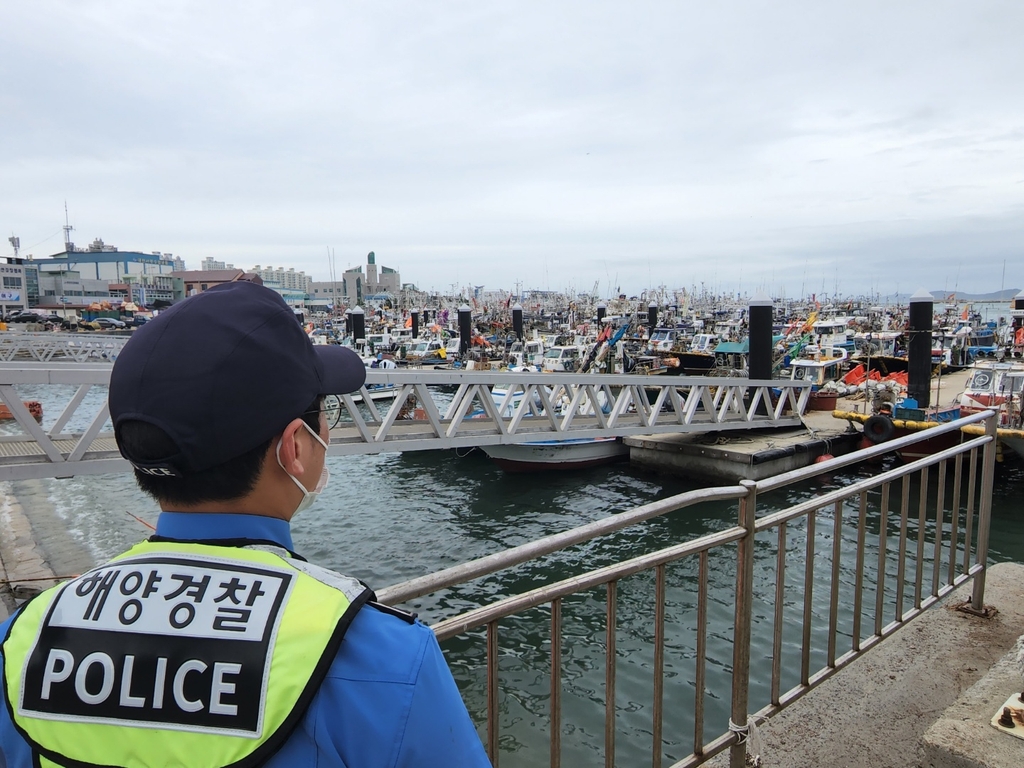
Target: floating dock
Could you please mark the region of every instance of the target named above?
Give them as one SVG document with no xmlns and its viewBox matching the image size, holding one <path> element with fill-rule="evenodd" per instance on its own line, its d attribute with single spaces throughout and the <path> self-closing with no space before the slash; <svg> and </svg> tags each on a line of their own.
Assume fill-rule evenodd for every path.
<svg viewBox="0 0 1024 768">
<path fill-rule="evenodd" d="M 857 449 L 862 435 L 845 420 L 833 418 L 831 405 L 827 410 L 811 410 L 804 414 L 802 428 L 732 431 L 695 434 L 649 435 L 627 437 L 622 440 L 630 449 L 630 462 L 642 468 L 717 482 L 737 482 L 743 480 L 759 480 L 810 465 L 822 455 L 838 456 Z M 966 370 L 932 379 L 932 403 L 949 404 L 957 400 L 971 371 Z M 870 415 L 870 405 L 863 396 L 859 398 L 838 398 L 834 405 L 837 410 Z"/>
</svg>

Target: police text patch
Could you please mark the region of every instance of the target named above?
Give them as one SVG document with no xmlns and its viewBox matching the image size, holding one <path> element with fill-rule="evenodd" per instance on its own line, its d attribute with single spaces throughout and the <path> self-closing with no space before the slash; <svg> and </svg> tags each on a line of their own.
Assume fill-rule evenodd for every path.
<svg viewBox="0 0 1024 768">
<path fill-rule="evenodd" d="M 261 737 L 268 675 L 280 615 L 295 576 L 290 570 L 182 554 L 129 557 L 103 566 L 65 584 L 52 603 L 25 664 L 19 714 L 49 719 L 84 721 Z"/>
</svg>

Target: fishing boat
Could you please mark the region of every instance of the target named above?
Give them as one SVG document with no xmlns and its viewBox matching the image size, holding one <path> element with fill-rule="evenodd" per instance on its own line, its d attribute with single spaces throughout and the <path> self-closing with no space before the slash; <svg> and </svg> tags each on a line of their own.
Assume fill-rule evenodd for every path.
<svg viewBox="0 0 1024 768">
<path fill-rule="evenodd" d="M 841 379 L 848 356 L 847 350 L 843 347 L 814 347 L 814 353 L 789 361 L 790 380 L 812 382 L 812 391 L 808 407 L 812 410 L 834 410 L 839 392 L 828 389 L 828 385 L 836 383 Z"/>
<path fill-rule="evenodd" d="M 1019 417 L 1022 377 L 1024 373 L 1024 363 L 1016 361 L 1006 362 L 997 362 L 981 361 L 972 366 L 972 372 L 959 399 L 961 409 L 967 414 L 991 408 L 999 410 L 1008 405 L 1013 406 L 1016 401 L 1016 412 Z"/>
<path fill-rule="evenodd" d="M 960 398 L 960 408 L 965 415 L 988 409 L 997 410 L 997 437 L 1000 444 L 1024 459 L 1024 362 L 1014 361 L 1001 363 L 981 362 L 975 364 L 974 369 Z"/>
<path fill-rule="evenodd" d="M 37 422 L 42 420 L 43 416 L 42 404 L 38 401 L 33 400 L 31 401 L 23 401 L 23 404 L 30 414 Z M 13 420 L 14 416 L 6 405 L 0 404 L 0 420 Z"/>
<path fill-rule="evenodd" d="M 885 403 L 874 415 L 834 410 L 832 416 L 863 424 L 861 447 L 869 447 L 932 428 L 961 418 L 960 406 L 919 408 L 917 402 L 910 398 L 904 398 L 893 404 Z M 929 456 L 956 445 L 962 441 L 962 433 L 954 431 L 915 443 L 896 452 L 897 456 L 904 461 L 910 461 Z"/>
<path fill-rule="evenodd" d="M 522 368 L 533 367 L 540 369 L 543 363 L 545 350 L 543 341 L 539 338 L 522 342 L 517 341 L 513 343 L 509 351 L 508 362 L 510 367 Z"/>
<path fill-rule="evenodd" d="M 854 342 L 856 351 L 852 357 L 852 361 L 864 364 L 868 370 L 878 370 L 884 375 L 908 371 L 907 347 L 903 332 L 893 331 L 882 331 L 880 332 L 855 333 Z"/>
<path fill-rule="evenodd" d="M 480 446 L 482 450 L 501 468 L 508 472 L 529 472 L 578 469 L 612 463 L 628 456 L 629 449 L 616 437 L 595 437 L 591 438 L 578 438 L 511 445 L 500 445 Z"/>
<path fill-rule="evenodd" d="M 688 350 L 677 353 L 673 353 L 663 359 L 666 368 L 665 373 L 680 375 L 705 375 L 715 367 L 717 361 L 714 352 L 720 340 L 719 335 L 708 333 L 695 334 Z"/>
<path fill-rule="evenodd" d="M 580 362 L 581 355 L 580 350 L 577 346 L 555 346 L 545 350 L 543 357 L 543 361 L 542 370 L 550 372 L 575 372 Z"/>
</svg>

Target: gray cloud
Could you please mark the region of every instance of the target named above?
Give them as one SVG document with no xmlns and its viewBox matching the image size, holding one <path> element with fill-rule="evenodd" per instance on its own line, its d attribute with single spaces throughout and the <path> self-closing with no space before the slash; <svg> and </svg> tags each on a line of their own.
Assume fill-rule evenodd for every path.
<svg viewBox="0 0 1024 768">
<path fill-rule="evenodd" d="M 1007 287 L 1024 284 L 1020 247 L 1024 198 L 1023 50 L 1016 38 L 1024 13 L 1019 3 L 693 3 L 341 4 L 203 3 L 55 2 L 46 0 L 0 10 L 0 223 L 42 254 L 58 251 L 65 198 L 81 243 L 99 235 L 121 247 L 175 252 L 194 266 L 207 255 L 237 263 L 291 266 L 325 277 L 327 247 L 335 248 L 339 264 L 358 263 L 371 248 L 408 281 L 439 288 L 457 284 L 590 289 L 595 281 L 635 293 L 653 286 L 715 285 L 727 290 L 764 288 L 789 295 L 839 283 L 843 294 L 941 286 L 960 275 L 961 290 L 997 290 L 1005 262 Z"/>
</svg>

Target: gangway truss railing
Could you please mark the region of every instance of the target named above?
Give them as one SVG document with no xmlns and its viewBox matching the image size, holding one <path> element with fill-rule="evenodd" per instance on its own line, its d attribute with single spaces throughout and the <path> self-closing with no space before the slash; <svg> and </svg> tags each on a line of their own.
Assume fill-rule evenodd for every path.
<svg viewBox="0 0 1024 768">
<path fill-rule="evenodd" d="M 100 362 L 113 362 L 129 338 L 128 336 L 118 336 L 102 333 L 20 332 L 8 330 L 0 333 L 0 362 L 5 363 L 24 361 L 40 363 L 61 362 L 83 363 Z"/>
<path fill-rule="evenodd" d="M 340 396 L 343 412 L 340 424 L 332 430 L 328 453 L 334 455 L 458 448 L 578 438 L 789 427 L 800 427 L 811 386 L 804 382 L 672 376 L 418 370 L 368 370 L 366 385 L 359 392 Z M 130 468 L 117 451 L 105 406 L 111 366 L 100 364 L 71 364 L 0 363 L 0 398 L 21 430 L 0 435 L 0 480 L 53 477 L 126 471 Z M 39 424 L 25 404 L 26 393 L 47 393 L 62 391 L 67 403 L 57 400 L 58 418 L 46 428 L 48 414 Z M 53 404 L 43 403 L 44 415 Z"/>
<path fill-rule="evenodd" d="M 590 724 L 603 717 L 603 743 L 589 744 L 587 755 L 603 750 L 604 766 L 642 764 L 637 753 L 645 750 L 653 767 L 661 768 L 667 755 L 685 755 L 672 768 L 696 766 L 729 748 L 731 768 L 745 766 L 748 721 L 772 716 L 865 653 L 969 579 L 974 579 L 971 598 L 961 609 L 983 615 L 993 479 L 997 448 L 994 413 L 987 411 L 919 433 L 767 479 L 684 493 L 378 591 L 380 602 L 423 608 L 423 597 L 458 589 L 455 605 L 472 598 L 477 580 L 545 562 L 544 557 L 576 545 L 593 545 L 601 538 L 682 511 L 694 516 L 702 503 L 737 501 L 737 524 L 691 540 L 669 543 L 659 550 L 623 559 L 441 618 L 432 627 L 455 667 L 471 678 L 462 680 L 464 696 L 486 688 L 484 703 L 475 709 L 493 765 L 512 757 L 517 765 L 562 765 L 564 740 L 586 738 L 584 723 L 566 720 L 562 702 L 568 683 L 585 669 L 604 670 L 603 691 L 593 676 L 583 683 L 580 699 L 595 712 L 574 712 Z M 767 504 L 775 492 L 899 450 L 944 435 L 963 441 L 922 459 L 877 470 L 875 474 L 791 504 Z M 518 754 L 508 702 L 522 702 L 539 677 L 548 676 L 550 685 L 531 710 L 529 754 Z M 617 690 L 617 673 L 628 662 L 650 674 L 647 704 L 636 700 L 638 682 L 632 678 L 626 705 Z M 711 611 L 712 561 L 725 574 L 733 621 L 723 622 L 724 607 Z M 731 655 L 731 692 L 706 693 L 710 664 Z M 590 637 L 570 645 L 564 630 L 573 614 L 591 609 Z M 625 744 L 616 724 L 628 716 L 640 722 L 628 735 L 649 734 L 647 745 Z M 728 697 L 728 717 L 712 722 L 708 706 Z M 539 637 L 535 663 L 529 667 L 523 637 Z M 520 663 L 512 680 L 503 684 L 499 661 Z M 535 736 L 546 721 L 547 754 L 539 754 Z M 604 612 L 604 638 L 594 637 L 594 613 Z M 982 422 L 985 434 L 971 438 L 958 430 Z M 680 712 L 688 712 L 688 738 L 681 735 Z M 616 649 L 625 637 L 635 645 L 628 654 Z M 616 760 L 617 749 L 631 748 L 628 761 Z M 758 641 L 758 663 L 752 671 L 751 648 Z M 502 594 L 492 581 L 479 594 Z M 632 586 L 628 597 L 620 596 L 620 585 Z M 666 712 L 673 716 L 671 728 L 665 728 Z M 758 517 L 762 505 L 772 511 Z"/>
</svg>

